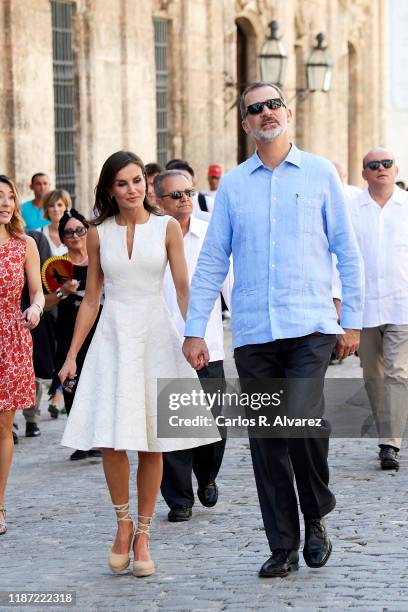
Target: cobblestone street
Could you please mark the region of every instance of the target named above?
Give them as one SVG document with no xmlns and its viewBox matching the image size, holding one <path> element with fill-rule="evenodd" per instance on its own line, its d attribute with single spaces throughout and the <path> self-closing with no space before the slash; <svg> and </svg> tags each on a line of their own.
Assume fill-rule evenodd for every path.
<svg viewBox="0 0 408 612">
<path fill-rule="evenodd" d="M 332 487 L 337 497 L 337 507 L 328 517 L 327 524 L 333 543 L 333 554 L 327 566 L 319 570 L 310 570 L 303 561 L 299 571 L 283 579 L 262 580 L 257 577 L 258 569 L 268 556 L 268 547 L 263 531 L 247 442 L 243 439 L 229 439 L 218 483 L 220 491 L 219 502 L 214 509 L 205 509 L 197 501 L 190 523 L 171 524 L 166 521 L 167 508 L 161 498 L 158 504 L 151 544 L 152 555 L 158 566 L 157 574 L 143 580 L 128 574 L 113 576 L 107 567 L 107 555 L 113 539 L 115 523 L 99 458 L 73 463 L 69 461 L 70 450 L 59 446 L 66 416 L 50 421 L 44 402 L 40 424 L 41 438 L 25 439 L 22 415 L 18 416 L 21 443 L 17 446 L 6 498 L 9 531 L 0 541 L 1 574 L 0 590 L 34 591 L 67 590 L 76 591 L 76 609 L 82 612 L 105 610 L 164 611 L 232 610 L 354 610 L 381 611 L 408 610 L 408 450 L 404 441 L 400 472 L 382 472 L 378 465 L 376 440 L 332 440 L 330 456 Z M 330 368 L 329 376 L 360 376 L 357 358 Z M 136 457 L 133 453 L 132 460 L 134 476 Z M 229 360 L 227 372 L 232 374 L 232 364 Z M 136 506 L 132 495 L 132 512 Z"/>
</svg>

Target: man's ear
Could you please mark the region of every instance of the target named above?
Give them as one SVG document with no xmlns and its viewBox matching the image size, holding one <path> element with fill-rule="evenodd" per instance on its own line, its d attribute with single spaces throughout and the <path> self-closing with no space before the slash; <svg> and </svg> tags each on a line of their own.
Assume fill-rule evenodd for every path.
<svg viewBox="0 0 408 612">
<path fill-rule="evenodd" d="M 293 114 L 292 109 L 288 108 L 287 111 L 287 119 L 288 123 L 291 123 L 293 118 Z"/>
<path fill-rule="evenodd" d="M 361 174 L 363 179 L 367 181 L 366 174 L 366 168 L 363 168 L 362 172 Z"/>
<path fill-rule="evenodd" d="M 249 134 L 250 132 L 249 127 L 246 120 L 244 118 L 241 123 L 242 127 L 246 134 Z"/>
</svg>

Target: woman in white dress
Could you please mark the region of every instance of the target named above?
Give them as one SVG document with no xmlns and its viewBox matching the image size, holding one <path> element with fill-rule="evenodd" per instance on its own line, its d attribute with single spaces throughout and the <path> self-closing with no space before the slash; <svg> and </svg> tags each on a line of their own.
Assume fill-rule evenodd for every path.
<svg viewBox="0 0 408 612">
<path fill-rule="evenodd" d="M 44 234 L 48 241 L 51 249 L 52 256 L 61 256 L 67 254 L 67 248 L 61 240 L 58 230 L 60 220 L 66 211 L 70 210 L 72 206 L 71 198 L 68 192 L 62 189 L 57 189 L 47 193 L 43 201 L 44 217 L 50 221 L 49 225 L 38 228 L 38 231 Z"/>
<path fill-rule="evenodd" d="M 148 534 L 162 477 L 162 452 L 199 446 L 218 439 L 216 429 L 212 439 L 166 439 L 157 437 L 157 378 L 190 378 L 196 375 L 185 361 L 181 351 L 181 340 L 172 321 L 164 299 L 162 289 L 164 272 L 169 261 L 181 312 L 185 318 L 188 302 L 188 274 L 183 247 L 183 239 L 179 224 L 150 205 L 146 196 L 146 175 L 142 161 L 132 153 L 119 151 L 108 158 L 102 168 L 96 191 L 94 220 L 87 239 L 89 263 L 85 296 L 79 310 L 73 340 L 60 376 L 62 382 L 72 380 L 76 373 L 76 356 L 98 314 L 100 293 L 103 283 L 105 295 L 104 308 L 86 358 L 62 442 L 64 446 L 85 450 L 95 447 L 101 448 L 105 475 L 118 522 L 116 538 L 109 556 L 109 565 L 115 573 L 129 566 L 129 551 L 133 545 L 134 554 L 133 573 L 138 576 L 150 575 L 156 571 L 148 549 Z M 129 511 L 129 465 L 126 450 L 136 450 L 139 454 L 137 478 L 138 502 L 138 520 L 135 534 Z"/>
</svg>

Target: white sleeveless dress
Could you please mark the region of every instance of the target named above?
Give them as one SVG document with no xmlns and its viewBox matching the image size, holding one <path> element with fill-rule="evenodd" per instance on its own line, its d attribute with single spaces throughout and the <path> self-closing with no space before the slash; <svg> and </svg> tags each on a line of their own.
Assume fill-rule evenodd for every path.
<svg viewBox="0 0 408 612">
<path fill-rule="evenodd" d="M 160 452 L 191 448 L 219 440 L 218 431 L 214 428 L 208 430 L 208 438 L 157 438 L 157 378 L 197 378 L 196 374 L 185 360 L 181 350 L 181 339 L 172 320 L 162 293 L 163 278 L 167 263 L 167 255 L 165 244 L 167 223 L 173 218 L 150 214 L 149 221 L 135 227 L 132 255 L 129 260 L 126 241 L 126 226 L 119 226 L 113 216 L 98 226 L 101 264 L 104 275 L 105 300 L 102 313 L 84 363 L 74 401 L 62 440 L 62 445 L 81 450 L 88 450 L 93 447 L 104 447 L 117 449 Z"/>
</svg>

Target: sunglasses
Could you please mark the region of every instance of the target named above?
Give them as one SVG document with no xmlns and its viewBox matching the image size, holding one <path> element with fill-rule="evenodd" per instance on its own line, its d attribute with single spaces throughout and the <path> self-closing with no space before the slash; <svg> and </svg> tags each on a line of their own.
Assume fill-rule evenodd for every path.
<svg viewBox="0 0 408 612">
<path fill-rule="evenodd" d="M 77 237 L 81 237 L 85 235 L 87 232 L 87 228 L 83 226 L 75 229 L 68 229 L 63 231 L 63 237 L 66 238 L 73 238 L 75 234 Z"/>
<path fill-rule="evenodd" d="M 273 98 L 263 101 L 265 102 L 257 102 L 249 105 L 246 109 L 246 114 L 256 115 L 260 114 L 263 110 L 265 106 L 270 110 L 276 110 L 282 107 L 286 108 L 286 104 L 284 102 L 281 98 Z"/>
<path fill-rule="evenodd" d="M 388 169 L 392 167 L 394 164 L 394 160 L 392 159 L 385 159 L 383 160 L 374 160 L 367 163 L 365 167 L 370 169 L 371 170 L 378 170 L 382 164 L 384 169 Z"/>
<path fill-rule="evenodd" d="M 184 195 L 188 197 L 192 197 L 196 195 L 196 191 L 192 189 L 188 189 L 184 191 L 175 191 L 168 194 L 162 196 L 162 198 L 166 198 L 168 197 L 174 200 L 180 200 L 183 196 Z"/>
</svg>

